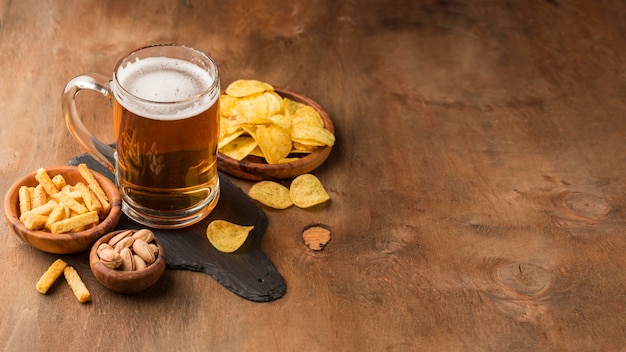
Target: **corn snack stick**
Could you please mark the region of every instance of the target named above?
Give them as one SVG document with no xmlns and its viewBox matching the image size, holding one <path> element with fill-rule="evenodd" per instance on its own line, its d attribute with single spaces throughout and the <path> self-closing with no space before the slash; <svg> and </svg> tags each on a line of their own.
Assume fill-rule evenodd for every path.
<svg viewBox="0 0 626 352">
<path fill-rule="evenodd" d="M 94 193 L 98 199 L 101 203 L 103 208 L 102 211 L 104 213 L 108 213 L 111 207 L 108 198 L 103 190 L 91 172 L 85 164 L 79 164 L 77 168 L 78 168 L 79 172 L 82 176 L 87 182 L 89 187 Z"/>
<path fill-rule="evenodd" d="M 32 196 L 31 189 L 27 186 L 21 186 L 18 193 L 19 205 L 20 210 L 20 214 L 22 214 L 32 209 Z"/>
<path fill-rule="evenodd" d="M 32 200 L 32 208 L 35 208 L 44 204 L 49 201 L 49 197 L 47 193 L 41 184 L 38 184 L 37 186 L 33 188 L 32 193 L 33 191 Z"/>
<path fill-rule="evenodd" d="M 61 259 L 57 259 L 56 261 L 52 263 L 48 269 L 46 270 L 37 283 L 36 286 L 37 291 L 42 294 L 46 294 L 48 290 L 56 280 L 64 271 L 64 270 L 67 265 L 67 263 Z"/>
<path fill-rule="evenodd" d="M 84 303 L 90 301 L 91 298 L 90 293 L 76 270 L 71 266 L 68 265 L 64 268 L 63 273 L 66 280 L 79 302 Z"/>
<path fill-rule="evenodd" d="M 44 168 L 39 168 L 35 176 L 35 177 L 44 188 L 47 193 L 51 196 L 59 192 L 59 190 L 56 186 L 52 181 L 47 172 Z"/>
<path fill-rule="evenodd" d="M 103 207 L 101 203 L 97 197 L 91 189 L 83 183 L 80 182 L 75 185 L 75 187 L 80 194 L 87 208 L 91 211 L 101 211 Z"/>
<path fill-rule="evenodd" d="M 64 192 L 58 192 L 60 193 L 56 193 L 53 197 L 59 202 L 62 203 L 75 212 L 79 214 L 83 214 L 88 212 L 89 210 L 85 206 L 74 199 Z"/>
<path fill-rule="evenodd" d="M 58 190 L 60 190 L 67 185 L 65 178 L 60 174 L 56 174 L 51 180 L 55 185 Z"/>
<path fill-rule="evenodd" d="M 82 214 L 69 218 L 51 224 L 49 225 L 51 233 L 62 233 L 73 232 L 73 230 L 84 227 L 84 226 L 95 223 L 99 221 L 99 217 L 97 211 L 93 211 Z"/>
</svg>

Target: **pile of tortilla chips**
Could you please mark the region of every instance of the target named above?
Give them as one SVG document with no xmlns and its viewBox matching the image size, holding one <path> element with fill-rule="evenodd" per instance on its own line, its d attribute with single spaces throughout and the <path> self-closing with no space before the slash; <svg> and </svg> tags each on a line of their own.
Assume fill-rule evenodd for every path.
<svg viewBox="0 0 626 352">
<path fill-rule="evenodd" d="M 334 135 L 325 128 L 323 120 L 317 111 L 310 106 L 282 97 L 276 93 L 271 85 L 257 80 L 237 80 L 230 84 L 220 98 L 220 133 L 218 145 L 219 152 L 233 159 L 242 160 L 248 156 L 257 156 L 262 158 L 269 164 L 274 164 L 290 162 L 313 151 L 318 147 L 334 145 L 335 139 Z"/>
</svg>

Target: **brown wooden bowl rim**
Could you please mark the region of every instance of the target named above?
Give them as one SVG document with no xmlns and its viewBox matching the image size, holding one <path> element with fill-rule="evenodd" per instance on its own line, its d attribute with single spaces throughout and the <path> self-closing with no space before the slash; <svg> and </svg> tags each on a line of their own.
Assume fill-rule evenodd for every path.
<svg viewBox="0 0 626 352">
<path fill-rule="evenodd" d="M 122 202 L 120 193 L 114 183 L 105 176 L 91 169 L 94 176 L 101 186 L 109 198 L 111 205 L 111 209 L 106 218 L 102 220 L 96 227 L 82 231 L 73 233 L 55 234 L 49 232 L 36 230 L 29 230 L 25 226 L 19 219 L 18 193 L 21 186 L 36 186 L 38 183 L 35 177 L 37 170 L 23 176 L 11 185 L 5 196 L 4 203 L 4 209 L 6 220 L 12 227 L 15 233 L 24 241 L 35 248 L 48 252 L 46 249 L 35 247 L 28 238 L 33 238 L 37 240 L 52 243 L 69 242 L 78 239 L 94 237 L 92 243 L 88 245 L 80 251 L 87 250 L 94 241 L 103 234 L 116 227 L 121 215 L 121 206 Z M 48 173 L 53 175 L 60 174 L 68 178 L 73 178 L 80 174 L 76 166 L 56 166 L 45 168 Z M 58 254 L 67 254 L 75 252 L 64 252 Z M 67 174 L 74 174 L 71 177 Z"/>
<path fill-rule="evenodd" d="M 332 146 L 324 146 L 316 149 L 312 152 L 293 161 L 287 163 L 275 164 L 258 163 L 245 160 L 238 161 L 223 154 L 218 152 L 218 161 L 223 164 L 240 168 L 262 170 L 263 173 L 270 174 L 291 168 L 296 169 L 302 168 L 315 162 L 323 162 L 329 156 Z M 319 113 L 324 123 L 325 128 L 335 135 L 335 131 L 333 122 L 329 115 L 321 106 L 321 105 L 311 98 L 300 93 L 294 91 L 287 88 L 274 86 L 274 90 L 282 97 L 286 97 L 302 103 L 309 105 Z M 324 159 L 321 161 L 317 160 L 320 156 Z M 223 171 L 228 173 L 228 170 L 221 170 Z"/>
</svg>

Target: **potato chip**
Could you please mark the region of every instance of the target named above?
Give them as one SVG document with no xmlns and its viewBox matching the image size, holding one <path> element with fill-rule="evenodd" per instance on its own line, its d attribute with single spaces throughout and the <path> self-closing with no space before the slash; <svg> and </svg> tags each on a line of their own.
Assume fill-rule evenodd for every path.
<svg viewBox="0 0 626 352">
<path fill-rule="evenodd" d="M 300 124 L 292 126 L 291 133 L 291 139 L 296 142 L 306 145 L 321 146 L 333 146 L 335 142 L 335 136 L 331 132 L 324 128 L 315 126 L 305 125 Z"/>
<path fill-rule="evenodd" d="M 291 117 L 292 123 L 294 126 L 299 125 L 313 126 L 315 127 L 324 128 L 324 124 L 323 120 L 319 114 L 316 110 L 309 106 L 303 106 L 296 111 Z"/>
<path fill-rule="evenodd" d="M 243 136 L 237 138 L 221 148 L 220 152 L 229 157 L 236 160 L 241 160 L 250 154 L 250 152 L 256 148 L 258 144 L 252 137 Z"/>
<path fill-rule="evenodd" d="M 269 105 L 267 100 L 263 93 L 260 94 L 250 95 L 239 99 L 238 103 L 234 110 L 244 123 L 258 123 L 254 120 L 264 119 L 269 116 Z"/>
<path fill-rule="evenodd" d="M 278 126 L 286 129 L 290 129 L 292 125 L 292 120 L 288 117 L 284 115 L 280 114 L 275 114 L 277 115 L 273 115 L 268 118 L 268 121 Z"/>
<path fill-rule="evenodd" d="M 236 97 L 226 94 L 220 94 L 219 99 L 220 115 L 225 116 L 232 116 L 236 114 L 235 109 L 238 103 L 239 99 Z"/>
<path fill-rule="evenodd" d="M 302 144 L 294 140 L 293 145 L 292 153 L 310 153 L 315 150 L 318 147 L 316 146 Z"/>
<path fill-rule="evenodd" d="M 244 132 L 241 128 L 239 130 L 223 137 L 221 137 L 218 141 L 218 149 L 222 148 L 233 141 L 234 140 L 241 136 Z"/>
<path fill-rule="evenodd" d="M 268 114 L 269 116 L 279 114 L 281 114 L 283 110 L 283 102 L 282 97 L 275 92 L 273 91 L 267 91 L 263 93 L 268 103 Z"/>
<path fill-rule="evenodd" d="M 246 80 L 242 79 L 233 82 L 227 87 L 225 93 L 233 97 L 244 97 L 260 93 L 267 91 L 274 91 L 274 88 L 270 85 L 266 83 L 256 80 Z"/>
<path fill-rule="evenodd" d="M 256 140 L 265 157 L 268 164 L 276 164 L 280 162 L 280 160 L 288 156 L 292 148 L 292 144 L 289 132 L 287 130 L 275 125 L 262 125 L 257 127 L 256 132 Z"/>
<path fill-rule="evenodd" d="M 283 98 L 283 110 L 285 115 L 291 118 L 292 116 L 296 114 L 297 110 L 307 105 L 299 102 L 297 102 L 287 98 Z"/>
<path fill-rule="evenodd" d="M 295 178 L 292 182 L 290 188 L 290 197 L 295 205 L 301 208 L 306 208 L 329 201 L 330 197 L 317 177 L 311 174 L 304 174 Z"/>
<path fill-rule="evenodd" d="M 293 205 L 288 188 L 276 182 L 267 180 L 255 183 L 249 190 L 248 195 L 253 199 L 269 207 L 277 209 L 286 209 Z"/>
<path fill-rule="evenodd" d="M 261 150 L 257 145 L 249 154 L 250 156 L 254 156 L 262 158 L 264 158 L 263 152 Z"/>
<path fill-rule="evenodd" d="M 254 226 L 244 226 L 236 224 L 223 220 L 213 220 L 208 226 L 206 232 L 209 242 L 218 250 L 225 253 L 232 253 L 238 249 L 243 245 L 249 234 L 254 228 Z"/>
</svg>

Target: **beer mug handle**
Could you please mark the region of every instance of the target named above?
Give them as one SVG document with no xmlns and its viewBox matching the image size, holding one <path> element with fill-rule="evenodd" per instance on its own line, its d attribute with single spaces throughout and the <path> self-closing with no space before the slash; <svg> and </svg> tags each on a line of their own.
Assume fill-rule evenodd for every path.
<svg viewBox="0 0 626 352">
<path fill-rule="evenodd" d="M 82 90 L 92 90 L 100 93 L 109 99 L 112 99 L 112 95 L 109 78 L 103 75 L 94 73 L 90 73 L 77 76 L 67 83 L 62 96 L 62 109 L 65 121 L 68 129 L 76 141 L 93 157 L 100 163 L 113 172 L 115 168 L 115 149 L 95 138 L 92 133 L 87 130 L 78 114 L 76 106 L 76 95 Z"/>
</svg>

